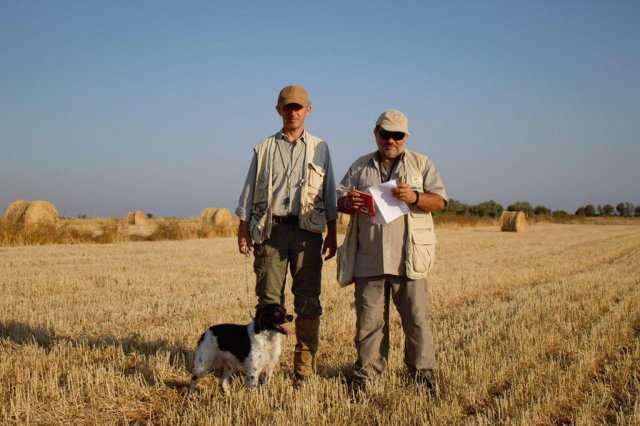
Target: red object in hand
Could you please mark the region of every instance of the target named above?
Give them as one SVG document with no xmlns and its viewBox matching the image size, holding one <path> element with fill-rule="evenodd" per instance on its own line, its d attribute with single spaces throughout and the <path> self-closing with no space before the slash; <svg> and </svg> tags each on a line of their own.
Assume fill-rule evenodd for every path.
<svg viewBox="0 0 640 426">
<path fill-rule="evenodd" d="M 360 207 L 359 211 L 362 213 L 373 217 L 376 213 L 375 203 L 371 194 L 362 191 L 354 190 L 358 195 L 364 202 L 364 205 Z"/>
</svg>

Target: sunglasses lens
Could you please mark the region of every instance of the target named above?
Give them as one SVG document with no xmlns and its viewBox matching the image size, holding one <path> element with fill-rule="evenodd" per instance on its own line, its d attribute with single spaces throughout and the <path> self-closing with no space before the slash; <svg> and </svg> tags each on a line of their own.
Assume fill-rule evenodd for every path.
<svg viewBox="0 0 640 426">
<path fill-rule="evenodd" d="M 385 130 L 379 129 L 379 134 L 380 138 L 385 139 L 392 139 L 396 141 L 404 140 L 405 134 L 401 132 L 390 132 Z"/>
</svg>

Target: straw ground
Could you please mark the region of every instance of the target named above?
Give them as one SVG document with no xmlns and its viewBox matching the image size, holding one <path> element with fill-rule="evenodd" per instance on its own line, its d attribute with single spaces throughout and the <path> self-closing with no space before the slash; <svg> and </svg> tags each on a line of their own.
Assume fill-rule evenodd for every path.
<svg viewBox="0 0 640 426">
<path fill-rule="evenodd" d="M 101 424 L 105 423 L 202 424 L 561 424 L 640 424 L 640 232 L 640 225 L 573 225 L 535 224 L 521 234 L 500 232 L 496 226 L 438 230 L 438 258 L 430 280 L 432 321 L 438 360 L 438 397 L 430 400 L 421 388 L 406 382 L 402 362 L 402 335 L 397 314 L 392 313 L 392 351 L 388 370 L 361 401 L 350 400 L 340 378 L 349 373 L 354 359 L 353 341 L 354 321 L 352 288 L 340 289 L 334 281 L 335 261 L 328 261 L 324 270 L 322 341 L 318 377 L 297 388 L 291 386 L 291 359 L 294 340 L 287 337 L 281 367 L 268 387 L 246 391 L 239 376 L 231 382 L 231 397 L 222 397 L 213 376 L 200 381 L 195 399 L 186 398 L 194 346 L 201 332 L 211 324 L 221 322 L 247 323 L 244 258 L 238 254 L 233 238 L 121 243 L 0 247 L 0 424 Z"/>
</svg>

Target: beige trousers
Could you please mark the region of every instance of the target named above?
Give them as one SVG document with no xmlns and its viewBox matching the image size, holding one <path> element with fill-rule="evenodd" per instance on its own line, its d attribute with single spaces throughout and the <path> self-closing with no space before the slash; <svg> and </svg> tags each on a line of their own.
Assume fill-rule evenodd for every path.
<svg viewBox="0 0 640 426">
<path fill-rule="evenodd" d="M 411 374 L 433 369 L 435 365 L 435 358 L 432 334 L 428 324 L 428 295 L 426 278 L 413 281 L 403 277 L 387 275 L 377 277 L 355 278 L 356 333 L 355 342 L 357 353 L 354 376 L 364 379 L 370 379 L 383 372 L 389 357 L 389 318 L 390 298 L 399 312 L 405 337 L 404 354 L 404 362 Z"/>
</svg>

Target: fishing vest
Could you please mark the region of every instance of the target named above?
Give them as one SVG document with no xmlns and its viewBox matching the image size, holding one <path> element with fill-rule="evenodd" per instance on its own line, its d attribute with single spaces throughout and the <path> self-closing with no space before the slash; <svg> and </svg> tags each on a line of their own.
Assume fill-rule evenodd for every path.
<svg viewBox="0 0 640 426">
<path fill-rule="evenodd" d="M 410 211 L 405 217 L 407 232 L 407 237 L 404 245 L 406 273 L 407 279 L 414 280 L 424 278 L 434 263 L 436 238 L 431 212 L 427 212 L 413 205 L 409 205 Z M 338 262 L 337 279 L 343 287 L 354 282 L 355 261 L 358 242 L 358 221 L 352 214 L 347 230 L 343 244 L 338 250 Z M 405 182 L 418 192 L 424 192 L 424 186 L 423 171 L 427 161 L 427 156 L 405 149 L 403 161 L 404 171 L 401 171 L 401 176 L 404 176 Z M 375 152 L 359 158 L 353 165 L 359 180 L 361 178 L 362 170 L 369 165 L 376 153 Z M 357 188 L 365 186 L 358 182 Z"/>
<path fill-rule="evenodd" d="M 320 139 L 306 132 L 305 137 L 305 143 L 304 176 L 301 189 L 299 225 L 301 229 L 317 233 L 323 233 L 327 222 L 325 214 L 324 195 L 324 181 L 326 173 L 325 166 L 328 162 L 328 146 Z M 254 243 L 259 244 L 267 240 L 270 236 L 272 226 L 273 170 L 273 162 L 276 146 L 275 135 L 267 138 L 254 147 L 257 160 L 255 186 L 249 227 Z"/>
</svg>

